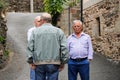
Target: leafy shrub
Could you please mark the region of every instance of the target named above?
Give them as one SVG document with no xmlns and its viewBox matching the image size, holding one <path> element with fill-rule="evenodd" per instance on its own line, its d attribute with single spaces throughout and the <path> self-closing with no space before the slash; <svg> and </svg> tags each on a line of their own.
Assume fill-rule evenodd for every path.
<svg viewBox="0 0 120 80">
<path fill-rule="evenodd" d="M 4 56 L 8 56 L 9 55 L 9 51 L 7 50 L 4 51 Z"/>
<path fill-rule="evenodd" d="M 8 4 L 4 1 L 6 0 L 0 0 L 0 9 L 5 8 L 7 5 Z"/>
<path fill-rule="evenodd" d="M 0 36 L 0 43 L 4 42 L 5 38 L 2 36 Z"/>
</svg>

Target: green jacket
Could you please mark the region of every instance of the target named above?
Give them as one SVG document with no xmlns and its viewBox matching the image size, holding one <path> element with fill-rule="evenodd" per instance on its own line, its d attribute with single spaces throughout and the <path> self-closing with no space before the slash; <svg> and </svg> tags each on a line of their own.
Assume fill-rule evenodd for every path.
<svg viewBox="0 0 120 80">
<path fill-rule="evenodd" d="M 66 37 L 63 31 L 60 29 L 51 25 L 50 23 L 46 23 L 44 24 L 38 28 L 34 30 L 33 31 L 31 35 L 29 42 L 28 40 L 27 54 L 28 58 L 32 57 L 33 59 L 34 64 L 38 65 L 43 64 L 65 64 L 67 62 L 68 58 L 68 53 L 67 46 Z"/>
</svg>

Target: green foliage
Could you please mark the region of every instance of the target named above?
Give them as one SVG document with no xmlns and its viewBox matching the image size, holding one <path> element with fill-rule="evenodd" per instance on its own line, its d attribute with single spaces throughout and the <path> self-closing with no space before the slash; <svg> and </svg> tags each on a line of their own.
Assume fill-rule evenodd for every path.
<svg viewBox="0 0 120 80">
<path fill-rule="evenodd" d="M 66 6 L 67 5 L 70 7 L 72 7 L 76 5 L 77 4 L 73 1 L 67 1 L 67 2 Z"/>
<path fill-rule="evenodd" d="M 0 36 L 0 43 L 4 42 L 5 38 L 2 36 Z"/>
<path fill-rule="evenodd" d="M 52 20 L 53 25 L 56 25 L 58 23 L 56 22 L 61 13 L 62 13 L 63 9 L 63 4 L 67 1 L 65 0 L 44 0 L 44 7 L 45 11 L 51 14 L 52 16 L 52 18 L 53 22 Z"/>
<path fill-rule="evenodd" d="M 9 51 L 7 50 L 4 51 L 4 56 L 8 56 L 9 55 Z"/>
<path fill-rule="evenodd" d="M 3 8 L 5 8 L 7 5 L 8 4 L 4 1 L 6 0 L 0 0 L 0 9 Z"/>
<path fill-rule="evenodd" d="M 59 13 L 61 13 L 63 9 L 63 6 L 61 5 L 65 4 L 63 3 L 67 1 L 63 0 L 44 0 L 44 7 L 45 11 L 46 11 L 52 15 L 54 15 L 58 12 Z"/>
</svg>

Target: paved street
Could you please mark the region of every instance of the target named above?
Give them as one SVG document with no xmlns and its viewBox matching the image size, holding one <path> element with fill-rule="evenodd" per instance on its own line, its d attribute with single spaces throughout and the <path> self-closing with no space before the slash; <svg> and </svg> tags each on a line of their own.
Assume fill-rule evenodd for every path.
<svg viewBox="0 0 120 80">
<path fill-rule="evenodd" d="M 27 40 L 26 36 L 27 34 L 27 30 L 31 27 L 33 26 L 33 21 L 35 17 L 36 16 L 40 14 L 38 13 L 33 14 L 27 13 L 8 13 L 7 18 L 7 24 L 8 28 L 7 37 L 9 48 L 15 53 L 11 53 L 11 57 L 12 57 L 9 61 L 9 63 L 6 68 L 5 68 L 2 70 L 0 70 L 0 80 L 29 80 L 29 66 L 26 62 L 26 52 Z M 91 62 L 90 69 L 91 70 L 90 75 L 91 79 L 89 80 L 120 80 L 120 75 L 119 77 L 120 71 L 120 65 L 116 65 L 115 63 L 112 63 L 109 61 L 104 57 L 100 55 L 95 54 L 94 56 L 94 60 Z M 65 71 L 60 72 L 59 80 L 68 80 L 67 77 L 67 64 L 64 70 Z M 78 80 L 80 80 L 79 78 L 78 76 Z"/>
</svg>

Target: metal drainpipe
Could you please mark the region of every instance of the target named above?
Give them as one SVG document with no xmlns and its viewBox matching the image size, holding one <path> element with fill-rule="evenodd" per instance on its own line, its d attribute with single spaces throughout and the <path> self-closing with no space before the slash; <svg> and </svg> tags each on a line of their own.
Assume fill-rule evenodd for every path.
<svg viewBox="0 0 120 80">
<path fill-rule="evenodd" d="M 30 12 L 33 13 L 34 12 L 33 9 L 33 0 L 30 0 Z"/>
<path fill-rule="evenodd" d="M 81 14 L 80 19 L 83 23 L 83 0 L 81 0 L 80 4 L 80 8 Z"/>
<path fill-rule="evenodd" d="M 71 32 L 70 27 L 71 27 L 70 20 L 70 5 L 68 8 L 68 31 L 69 29 L 68 33 L 70 36 Z"/>
</svg>

